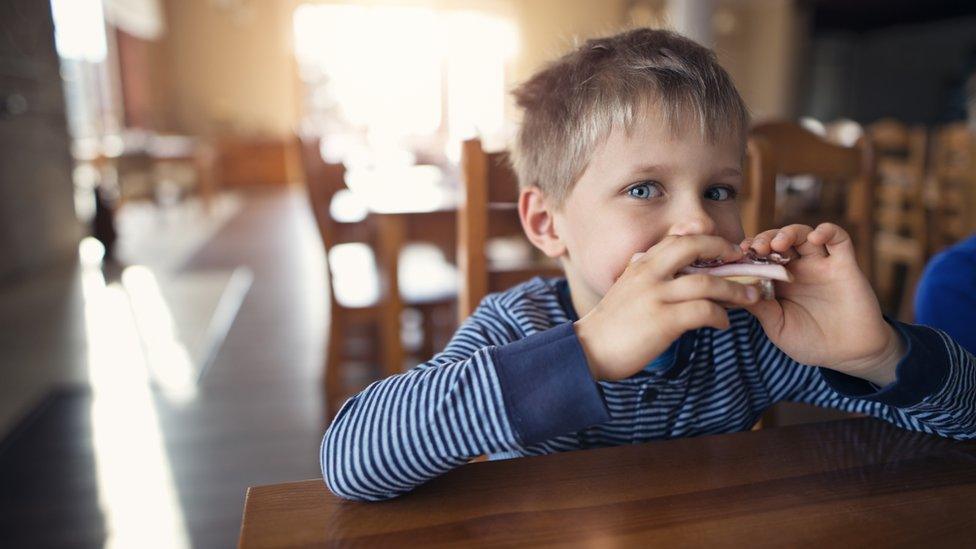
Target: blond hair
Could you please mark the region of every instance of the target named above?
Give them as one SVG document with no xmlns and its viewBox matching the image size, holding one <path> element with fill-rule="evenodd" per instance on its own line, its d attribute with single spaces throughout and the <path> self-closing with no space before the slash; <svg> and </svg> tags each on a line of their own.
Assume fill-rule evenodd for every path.
<svg viewBox="0 0 976 549">
<path fill-rule="evenodd" d="M 670 31 L 639 28 L 608 37 L 588 40 L 580 47 L 551 63 L 513 91 L 517 103 L 524 111 L 521 125 L 511 154 L 521 187 L 537 186 L 559 208 L 584 171 L 595 148 L 617 127 L 630 131 L 649 107 L 654 107 L 674 135 L 683 132 L 692 117 L 701 136 L 710 142 L 727 137 L 743 138 L 750 118 L 747 109 L 727 72 L 719 65 L 713 52 L 689 39 Z"/>
</svg>

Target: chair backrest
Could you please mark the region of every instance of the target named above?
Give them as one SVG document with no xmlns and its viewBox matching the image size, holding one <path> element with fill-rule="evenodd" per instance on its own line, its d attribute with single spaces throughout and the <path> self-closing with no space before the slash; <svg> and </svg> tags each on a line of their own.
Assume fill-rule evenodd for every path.
<svg viewBox="0 0 976 549">
<path fill-rule="evenodd" d="M 371 241 L 371 233 L 367 222 L 349 223 L 339 223 L 334 220 L 330 212 L 333 199 L 337 193 L 346 189 L 345 178 L 346 171 L 343 163 L 327 163 L 321 155 L 319 138 L 303 136 L 300 140 L 301 164 L 303 169 L 308 197 L 323 243 L 327 251 L 337 244 L 349 242 L 362 242 L 367 243 Z"/>
<path fill-rule="evenodd" d="M 852 148 L 834 144 L 793 122 L 770 122 L 754 126 L 750 131 L 750 157 L 747 166 L 748 195 L 746 205 L 757 217 L 743 223 L 747 229 L 764 230 L 779 225 L 797 222 L 813 225 L 828 221 L 838 223 L 852 235 L 860 267 L 871 280 L 873 270 L 872 249 L 874 227 L 873 212 L 875 177 L 874 157 L 869 137 L 862 137 Z M 812 177 L 820 186 L 820 208 L 794 217 L 787 216 L 780 205 L 774 206 L 772 225 L 769 224 L 770 195 L 779 205 L 782 197 L 776 195 L 777 178 Z M 829 204 L 836 204 L 836 211 L 831 211 Z"/>
<path fill-rule="evenodd" d="M 932 141 L 930 180 L 927 184 L 927 199 L 932 215 L 932 221 L 930 235 L 930 252 L 934 253 L 976 231 L 976 138 L 964 123 L 956 123 L 936 129 Z"/>
<path fill-rule="evenodd" d="M 775 218 L 776 196 L 775 178 L 771 184 L 763 179 L 775 172 L 774 161 L 771 147 L 766 138 L 761 136 L 749 136 L 747 141 L 743 188 L 739 195 L 742 223 L 745 234 L 749 236 L 755 235 L 764 230 L 774 228 Z"/>
<path fill-rule="evenodd" d="M 927 241 L 924 195 L 926 135 L 924 128 L 910 128 L 902 122 L 892 119 L 883 119 L 868 126 L 877 161 L 877 180 L 875 210 L 876 230 L 881 233 L 911 238 L 923 244 Z"/>
<path fill-rule="evenodd" d="M 485 152 L 479 139 L 471 139 L 462 143 L 462 181 L 463 191 L 458 210 L 457 260 L 461 279 L 459 290 L 459 320 L 466 319 L 489 292 L 500 291 L 536 276 L 558 276 L 562 271 L 554 264 L 541 260 L 502 266 L 492 264 L 486 251 L 489 240 L 498 237 L 524 236 L 517 208 L 519 193 L 517 178 L 511 166 L 507 152 Z"/>
<path fill-rule="evenodd" d="M 915 285 L 925 265 L 928 236 L 924 191 L 927 131 L 921 127 L 911 127 L 893 118 L 885 118 L 869 125 L 867 131 L 872 140 L 877 161 L 877 186 L 875 192 L 875 290 L 883 309 L 890 314 L 896 314 L 900 320 L 909 321 L 913 315 L 912 309 Z M 904 273 L 899 281 L 898 272 Z"/>
<path fill-rule="evenodd" d="M 865 133 L 865 128 L 854 120 L 844 118 L 840 118 L 824 124 L 824 131 L 821 135 L 829 142 L 847 147 L 853 147 L 857 142 Z M 814 128 L 807 128 L 812 130 Z"/>
<path fill-rule="evenodd" d="M 309 203 L 322 239 L 327 249 L 331 247 L 330 243 L 332 222 L 329 210 L 332 199 L 337 191 L 336 179 L 341 183 L 344 172 L 343 166 L 327 165 L 323 160 L 320 150 L 320 139 L 313 137 L 301 137 L 299 140 L 301 161 Z"/>
</svg>

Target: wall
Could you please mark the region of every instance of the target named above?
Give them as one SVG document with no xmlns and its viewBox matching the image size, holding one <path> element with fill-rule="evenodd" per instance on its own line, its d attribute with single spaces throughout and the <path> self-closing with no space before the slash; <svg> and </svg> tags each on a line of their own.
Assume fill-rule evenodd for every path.
<svg viewBox="0 0 976 549">
<path fill-rule="evenodd" d="M 720 62 L 731 75 L 756 120 L 794 116 L 797 108 L 796 96 L 799 60 L 805 51 L 808 34 L 808 15 L 792 0 L 721 0 L 715 3 L 715 50 Z M 598 2 L 583 0 L 530 0 L 519 3 L 519 22 L 523 35 L 522 50 L 514 75 L 518 81 L 527 77 L 537 68 L 583 39 L 627 28 L 631 21 L 669 25 L 667 19 L 666 0 L 625 1 L 617 0 Z"/>
<path fill-rule="evenodd" d="M 293 10 L 304 2 L 300 0 L 253 1 L 245 4 L 247 9 L 235 16 L 216 7 L 214 3 L 195 0 L 165 0 L 168 34 L 160 48 L 166 50 L 168 59 L 165 110 L 171 117 L 163 126 L 172 130 L 198 134 L 232 132 L 284 136 L 293 130 L 300 116 L 298 85 L 291 49 L 291 19 Z M 523 2 L 500 0 L 387 1 L 357 2 L 361 4 L 385 4 L 429 5 L 447 9 L 478 9 L 515 19 L 521 34 L 521 53 L 514 63 L 512 78 L 521 81 L 545 61 L 570 46 L 575 35 L 591 35 L 617 28 L 623 20 L 625 0 L 598 2 L 586 0 L 531 0 Z M 320 0 L 312 3 L 349 3 L 340 1 Z"/>
<path fill-rule="evenodd" d="M 32 275 L 53 265 L 69 263 L 75 256 L 81 231 L 73 210 L 73 193 L 64 102 L 58 60 L 54 49 L 53 26 L 48 3 L 31 0 L 0 0 L 0 102 L 3 106 L 0 115 L 0 282 Z"/>
<path fill-rule="evenodd" d="M 808 35 L 808 16 L 798 8 L 793 0 L 755 0 L 749 3 L 725 2 L 730 8 L 738 10 L 744 27 L 735 37 L 742 41 L 741 61 L 729 69 L 740 88 L 740 92 L 752 112 L 754 121 L 776 118 L 794 118 L 797 107 L 796 94 L 799 62 L 805 49 Z"/>
<path fill-rule="evenodd" d="M 165 41 L 169 63 L 168 110 L 173 118 L 169 125 L 174 129 L 188 133 L 205 135 L 228 132 L 282 136 L 291 132 L 297 112 L 293 82 L 293 63 L 290 51 L 290 14 L 285 1 L 260 0 L 246 3 L 250 10 L 237 16 L 219 8 L 215 2 L 195 0 L 167 0 L 164 5 L 168 32 Z"/>
<path fill-rule="evenodd" d="M 236 16 L 215 6 L 214 2 L 192 0 L 165 0 L 168 34 L 164 44 L 169 60 L 168 107 L 172 129 L 194 133 L 212 133 L 225 129 L 276 136 L 288 135 L 299 121 L 301 106 L 290 41 L 292 12 L 303 0 L 252 0 L 243 4 L 248 8 Z M 801 51 L 805 29 L 802 15 L 793 0 L 723 0 L 716 5 L 734 16 L 735 28 L 731 35 L 716 34 L 716 50 L 757 118 L 789 116 L 794 112 L 795 60 Z M 477 9 L 512 18 L 519 27 L 521 47 L 510 74 L 513 84 L 523 81 L 546 62 L 567 50 L 582 39 L 621 30 L 628 24 L 630 8 L 642 3 L 659 10 L 664 0 L 600 0 L 361 0 L 357 2 L 337 0 L 308 0 L 313 3 L 337 3 L 419 5 L 450 9 Z"/>
<path fill-rule="evenodd" d="M 953 91 L 960 91 L 963 66 L 976 63 L 976 18 L 960 18 L 929 23 L 891 27 L 862 33 L 844 32 L 825 33 L 816 37 L 813 43 L 809 73 L 810 90 L 803 103 L 805 113 L 825 121 L 845 116 L 866 124 L 886 116 L 894 116 L 910 123 L 935 124 L 952 117 L 963 117 L 961 97 L 952 98 Z M 953 108 L 953 99 L 960 103 Z"/>
<path fill-rule="evenodd" d="M 625 0 L 610 0 L 595 2 L 588 0 L 529 0 L 517 3 L 517 22 L 520 30 L 521 48 L 519 56 L 514 63 L 513 82 L 521 82 L 529 77 L 546 63 L 588 38 L 620 31 L 627 21 Z"/>
</svg>

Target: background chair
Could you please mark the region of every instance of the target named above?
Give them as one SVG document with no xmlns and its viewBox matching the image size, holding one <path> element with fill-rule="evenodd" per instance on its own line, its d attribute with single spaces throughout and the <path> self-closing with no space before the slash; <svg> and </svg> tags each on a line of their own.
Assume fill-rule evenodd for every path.
<svg viewBox="0 0 976 549">
<path fill-rule="evenodd" d="M 875 214 L 876 230 L 874 245 L 875 259 L 875 288 L 884 310 L 904 321 L 911 321 L 915 288 L 926 262 L 927 229 L 924 196 L 926 133 L 923 127 L 911 128 L 894 119 L 882 119 L 870 125 L 867 130 L 873 142 L 877 157 L 878 184 L 876 190 Z"/>
<path fill-rule="evenodd" d="M 929 253 L 933 254 L 962 239 L 976 230 L 976 138 L 964 123 L 955 123 L 936 129 L 932 140 L 930 178 L 927 184 L 926 201 L 930 209 Z"/>
<path fill-rule="evenodd" d="M 769 173 L 775 173 L 775 168 L 771 145 L 764 136 L 754 135 L 747 138 L 746 157 L 744 168 L 744 184 L 739 196 L 741 218 L 744 232 L 746 236 L 754 236 L 760 232 L 774 227 L 776 215 L 776 191 L 775 178 L 769 181 Z"/>
<path fill-rule="evenodd" d="M 759 156 L 749 160 L 750 196 L 768 198 L 771 192 L 775 201 L 772 227 L 801 222 L 813 226 L 823 222 L 833 222 L 842 226 L 852 235 L 859 264 L 869 280 L 873 279 L 873 251 L 871 245 L 874 233 L 873 212 L 875 177 L 874 155 L 869 139 L 863 136 L 852 148 L 834 144 L 793 122 L 768 122 L 751 128 L 752 153 Z M 801 202 L 799 207 L 792 208 L 786 195 L 791 192 L 789 185 L 793 178 L 802 178 L 813 199 Z M 769 204 L 757 197 L 759 204 L 749 206 L 762 208 L 755 214 L 768 216 Z"/>
<path fill-rule="evenodd" d="M 347 208 L 344 216 L 336 216 L 332 210 L 337 200 L 355 202 L 344 182 L 345 169 L 342 164 L 327 163 L 322 158 L 318 138 L 301 138 L 301 155 L 309 200 L 325 250 L 329 281 L 329 303 L 328 336 L 325 365 L 325 381 L 329 416 L 333 418 L 348 390 L 375 378 L 376 374 L 355 384 L 348 384 L 346 367 L 352 360 L 380 366 L 380 373 L 402 372 L 403 364 L 386 364 L 391 359 L 377 343 L 380 339 L 378 327 L 380 319 L 387 311 L 390 292 L 399 292 L 405 306 L 419 314 L 422 325 L 419 346 L 415 349 L 422 361 L 433 355 L 434 323 L 432 319 L 455 307 L 455 297 L 453 289 L 447 294 L 431 294 L 425 286 L 423 291 L 413 291 L 419 284 L 412 284 L 402 276 L 395 282 L 379 273 L 374 251 L 376 236 L 376 224 L 363 208 L 356 216 L 356 208 Z M 400 272 L 419 273 L 418 269 L 407 268 Z"/>
<path fill-rule="evenodd" d="M 873 157 L 868 139 L 860 138 L 854 147 L 838 146 L 793 122 L 774 122 L 758 125 L 751 130 L 748 138 L 742 202 L 742 218 L 746 235 L 751 236 L 764 230 L 794 223 L 816 224 L 828 221 L 838 223 L 850 232 L 855 240 L 859 263 L 870 279 L 872 262 L 871 244 L 873 235 L 872 211 L 874 175 Z M 777 404 L 765 414 L 755 428 L 849 417 L 853 414 L 796 403 L 785 402 Z M 805 196 L 791 202 L 784 194 L 808 192 L 814 199 Z M 790 178 L 804 177 L 803 186 L 790 187 Z"/>
<path fill-rule="evenodd" d="M 535 276 L 562 276 L 562 271 L 556 263 L 541 256 L 535 248 L 525 240 L 517 210 L 519 190 L 516 176 L 511 166 L 506 152 L 485 152 L 479 139 L 470 139 L 462 144 L 462 172 L 463 192 L 458 211 L 458 247 L 457 258 L 461 281 L 458 299 L 459 322 L 468 317 L 488 293 L 504 290 Z"/>
</svg>

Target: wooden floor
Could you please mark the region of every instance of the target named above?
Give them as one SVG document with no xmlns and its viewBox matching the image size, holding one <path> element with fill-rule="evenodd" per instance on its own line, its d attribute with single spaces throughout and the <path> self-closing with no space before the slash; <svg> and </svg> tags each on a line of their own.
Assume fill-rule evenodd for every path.
<svg viewBox="0 0 976 549">
<path fill-rule="evenodd" d="M 175 546 L 230 547 L 236 544 L 246 486 L 319 477 L 317 452 L 323 430 L 325 405 L 320 383 L 326 303 L 323 253 L 302 193 L 297 190 L 275 190 L 245 194 L 240 210 L 176 272 L 180 275 L 234 271 L 244 266 L 254 277 L 224 340 L 190 396 L 175 399 L 147 384 L 123 391 L 102 391 L 78 380 L 49 388 L 30 413 L 0 444 L 0 547 L 100 547 L 110 538 L 121 547 Z M 44 346 L 67 349 L 61 353 L 77 371 L 78 330 L 63 330 L 43 339 Z M 78 315 L 77 306 L 55 314 Z"/>
</svg>

